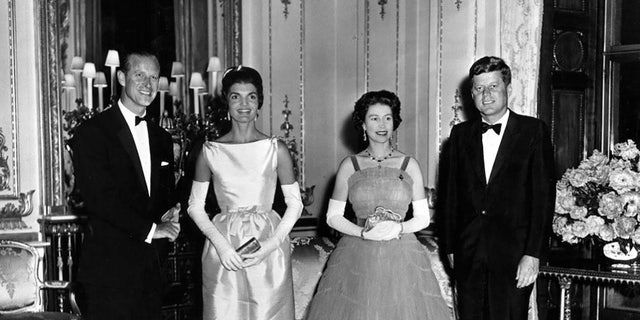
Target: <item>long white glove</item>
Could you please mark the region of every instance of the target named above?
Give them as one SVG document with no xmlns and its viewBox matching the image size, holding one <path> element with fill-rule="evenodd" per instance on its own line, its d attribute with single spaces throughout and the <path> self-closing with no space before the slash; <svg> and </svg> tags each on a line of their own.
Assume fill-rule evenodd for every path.
<svg viewBox="0 0 640 320">
<path fill-rule="evenodd" d="M 344 217 L 344 214 L 346 203 L 345 201 L 330 199 L 329 202 L 326 217 L 327 224 L 334 229 L 344 234 L 351 235 L 351 236 L 360 237 L 362 232 L 363 228 L 358 226 L 350 221 Z"/>
<path fill-rule="evenodd" d="M 402 222 L 402 233 L 414 233 L 423 229 L 427 227 L 430 223 L 430 216 L 428 204 L 428 200 L 426 199 L 416 200 L 412 202 L 413 210 L 413 218 L 405 222 Z"/>
<path fill-rule="evenodd" d="M 277 241 L 276 246 L 278 246 L 287 238 L 295 223 L 300 217 L 302 212 L 303 206 L 298 182 L 294 182 L 293 184 L 281 185 L 281 188 L 287 208 L 279 224 L 274 232 L 273 236 Z"/>
<path fill-rule="evenodd" d="M 268 239 L 261 243 L 261 248 L 257 251 L 250 254 L 246 254 L 242 256 L 245 260 L 243 266 L 248 267 L 252 266 L 260 262 L 274 250 L 280 246 L 285 239 L 287 239 L 291 230 L 301 214 L 303 207 L 301 199 L 299 184 L 295 181 L 293 184 L 281 185 L 281 189 L 283 193 L 285 202 L 287 204 L 287 208 L 280 222 L 276 228 L 272 236 Z"/>
<path fill-rule="evenodd" d="M 242 258 L 236 252 L 227 239 L 222 235 L 209 218 L 204 208 L 209 182 L 202 182 L 194 180 L 192 186 L 188 204 L 188 208 L 187 212 L 208 240 L 212 243 L 215 248 L 223 266 L 228 270 L 236 271 L 242 268 L 243 264 Z"/>
<path fill-rule="evenodd" d="M 327 214 L 327 224 L 336 230 L 344 234 L 362 238 L 366 240 L 383 241 L 391 240 L 398 237 L 400 230 L 400 224 L 395 222 L 387 221 L 380 222 L 372 229 L 364 233 L 364 228 L 357 225 L 348 220 L 344 217 L 345 201 L 330 199 Z"/>
</svg>

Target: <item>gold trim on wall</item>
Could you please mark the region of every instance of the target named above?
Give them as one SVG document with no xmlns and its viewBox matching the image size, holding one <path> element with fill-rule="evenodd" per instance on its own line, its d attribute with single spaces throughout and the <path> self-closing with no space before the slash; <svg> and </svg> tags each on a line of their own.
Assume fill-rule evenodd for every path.
<svg viewBox="0 0 640 320">
<path fill-rule="evenodd" d="M 304 99 L 305 65 L 305 56 L 304 52 L 305 44 L 305 26 L 304 1 L 300 0 L 300 31 L 299 54 L 300 57 L 299 70 L 300 114 L 300 130 L 299 159 L 299 172 L 300 186 L 304 188 L 305 186 L 305 154 L 304 149 L 305 142 L 304 123 L 305 125 L 304 116 L 305 103 Z"/>
<path fill-rule="evenodd" d="M 17 139 L 18 141 L 17 128 L 18 124 L 16 111 L 17 101 L 16 76 L 17 72 L 16 59 L 16 33 L 15 0 L 7 0 L 8 10 L 8 47 L 10 98 L 10 128 L 0 126 L 0 154 L 1 160 L 8 160 L 0 173 L 0 178 L 9 180 L 0 184 L 0 199 L 17 199 L 19 195 L 19 190 L 18 177 L 19 173 L 18 168 L 18 152 Z M 7 144 L 7 138 L 11 140 Z M 8 150 L 8 154 L 3 152 Z"/>
<path fill-rule="evenodd" d="M 40 143 L 42 147 L 41 166 L 43 170 L 42 193 L 43 207 L 57 207 L 65 205 L 63 184 L 62 149 L 62 134 L 61 113 L 59 101 L 60 81 L 60 66 L 58 25 L 59 11 L 59 0 L 47 0 L 42 2 L 37 1 L 36 6 L 38 14 L 37 19 L 40 29 L 40 44 L 39 48 L 40 63 L 38 67 L 40 75 L 41 90 L 40 123 Z"/>
</svg>

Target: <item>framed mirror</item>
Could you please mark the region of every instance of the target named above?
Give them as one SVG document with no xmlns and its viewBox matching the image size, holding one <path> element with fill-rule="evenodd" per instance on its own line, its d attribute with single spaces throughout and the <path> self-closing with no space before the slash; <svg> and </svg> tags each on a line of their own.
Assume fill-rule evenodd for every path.
<svg viewBox="0 0 640 320">
<path fill-rule="evenodd" d="M 187 0 L 147 0 L 134 2 L 122 0 L 113 1 L 99 0 L 90 2 L 79 0 L 45 0 L 36 2 L 37 19 L 41 48 L 39 65 L 41 84 L 41 141 L 45 166 L 43 186 L 43 204 L 46 215 L 62 215 L 71 214 L 68 205 L 69 195 L 73 188 L 73 175 L 70 154 L 65 146 L 65 141 L 68 137 L 68 123 L 63 116 L 78 103 L 67 96 L 63 87 L 66 74 L 70 74 L 73 57 L 81 57 L 87 62 L 93 62 L 97 71 L 103 71 L 108 77 L 110 70 L 104 63 L 108 50 L 129 50 L 144 49 L 158 55 L 161 65 L 161 75 L 169 75 L 172 61 L 183 62 L 186 74 L 193 72 L 205 72 L 210 56 L 219 56 L 223 67 L 241 63 L 241 13 L 240 0 L 209 0 L 205 1 Z M 151 112 L 159 113 L 156 106 Z"/>
</svg>

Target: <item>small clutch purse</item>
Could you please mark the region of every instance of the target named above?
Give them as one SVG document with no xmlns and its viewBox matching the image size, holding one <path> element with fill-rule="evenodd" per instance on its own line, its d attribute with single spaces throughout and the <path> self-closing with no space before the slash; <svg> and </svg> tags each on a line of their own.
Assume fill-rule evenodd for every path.
<svg viewBox="0 0 640 320">
<path fill-rule="evenodd" d="M 402 217 L 398 214 L 392 211 L 381 206 L 375 208 L 373 213 L 369 214 L 365 222 L 364 228 L 364 232 L 368 232 L 378 223 L 382 221 L 387 221 L 402 222 Z"/>
<path fill-rule="evenodd" d="M 257 239 L 253 236 L 252 238 L 236 249 L 236 252 L 241 255 L 245 254 L 249 254 L 253 253 L 257 251 L 261 248 L 261 246 Z"/>
</svg>

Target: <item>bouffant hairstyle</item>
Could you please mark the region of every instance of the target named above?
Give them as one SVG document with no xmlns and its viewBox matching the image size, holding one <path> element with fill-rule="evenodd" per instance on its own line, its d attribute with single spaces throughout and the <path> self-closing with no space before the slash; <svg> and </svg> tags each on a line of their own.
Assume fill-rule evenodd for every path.
<svg viewBox="0 0 640 320">
<path fill-rule="evenodd" d="M 262 79 L 258 71 L 250 67 L 239 65 L 240 66 L 229 67 L 224 73 L 222 81 L 222 96 L 226 103 L 227 96 L 231 87 L 235 84 L 240 83 L 244 83 L 253 84 L 257 91 L 259 103 L 258 108 L 259 110 L 262 106 L 264 101 L 263 84 Z"/>
<path fill-rule="evenodd" d="M 472 80 L 474 76 L 485 73 L 496 71 L 500 71 L 503 81 L 505 85 L 509 85 L 511 82 L 511 71 L 510 67 L 506 64 L 504 60 L 500 58 L 492 56 L 486 56 L 476 61 L 471 67 L 469 71 L 469 79 Z"/>
<path fill-rule="evenodd" d="M 380 104 L 389 106 L 391 110 L 393 118 L 393 129 L 396 130 L 402 121 L 400 115 L 401 103 L 396 94 L 386 90 L 381 90 L 379 91 L 371 91 L 364 94 L 356 101 L 352 115 L 352 120 L 355 127 L 359 134 L 363 134 L 363 125 L 369 107 L 376 104 Z"/>
</svg>

